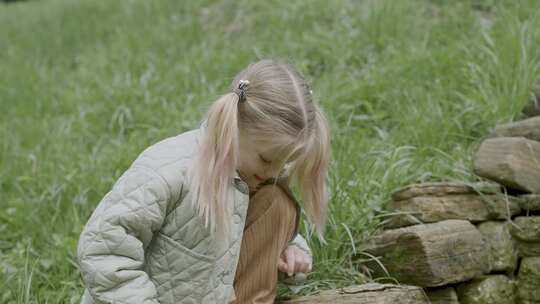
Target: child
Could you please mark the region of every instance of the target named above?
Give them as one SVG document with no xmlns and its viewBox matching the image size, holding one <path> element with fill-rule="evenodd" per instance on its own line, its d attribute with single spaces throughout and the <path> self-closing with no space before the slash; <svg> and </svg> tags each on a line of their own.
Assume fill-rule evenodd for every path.
<svg viewBox="0 0 540 304">
<path fill-rule="evenodd" d="M 289 180 L 294 181 L 299 187 L 307 216 L 322 241 L 328 200 L 326 179 L 330 153 L 330 137 L 328 124 L 322 111 L 312 98 L 311 91 L 300 73 L 290 65 L 269 59 L 251 64 L 237 75 L 231 85 L 230 92 L 222 96 L 212 104 L 200 128 L 167 138 L 145 149 L 122 175 L 97 206 L 81 234 L 77 249 L 78 262 L 85 288 L 81 303 L 274 303 L 279 270 L 290 274 L 310 272 L 311 268 L 311 252 L 304 239 L 297 233 L 300 207 L 290 191 Z"/>
</svg>

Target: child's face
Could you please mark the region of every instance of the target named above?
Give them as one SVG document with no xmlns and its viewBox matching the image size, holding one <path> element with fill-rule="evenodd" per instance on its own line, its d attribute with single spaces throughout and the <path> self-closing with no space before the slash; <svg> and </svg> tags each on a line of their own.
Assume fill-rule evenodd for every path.
<svg viewBox="0 0 540 304">
<path fill-rule="evenodd" d="M 280 169 L 279 166 L 283 156 L 278 153 L 280 151 L 273 151 L 262 144 L 256 144 L 248 135 L 241 135 L 239 140 L 240 152 L 238 169 L 242 178 L 250 187 L 255 188 L 258 184 L 267 179 L 278 175 Z"/>
</svg>

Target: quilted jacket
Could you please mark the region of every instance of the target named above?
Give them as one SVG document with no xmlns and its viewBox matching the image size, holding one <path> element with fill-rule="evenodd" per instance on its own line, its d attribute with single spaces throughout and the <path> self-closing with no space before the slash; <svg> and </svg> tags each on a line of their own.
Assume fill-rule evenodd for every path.
<svg viewBox="0 0 540 304">
<path fill-rule="evenodd" d="M 205 130 L 205 124 L 198 128 L 160 141 L 146 148 L 120 177 L 102 199 L 88 220 L 81 233 L 77 248 L 77 259 L 85 289 L 80 303 L 120 303 L 124 304 L 187 303 L 228 303 L 233 296 L 233 282 L 238 260 L 249 197 L 248 186 L 239 176 L 237 171 L 231 181 L 230 202 L 227 207 L 232 215 L 229 219 L 230 231 L 226 238 L 211 236 L 189 203 L 190 194 L 186 187 L 188 179 L 187 168 L 192 159 L 194 150 Z M 296 234 L 292 242 L 309 253 L 309 247 L 300 235 Z"/>
</svg>

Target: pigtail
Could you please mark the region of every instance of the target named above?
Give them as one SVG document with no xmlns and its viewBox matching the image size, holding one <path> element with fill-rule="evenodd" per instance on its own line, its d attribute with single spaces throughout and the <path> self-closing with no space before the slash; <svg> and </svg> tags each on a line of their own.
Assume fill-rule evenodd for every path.
<svg viewBox="0 0 540 304">
<path fill-rule="evenodd" d="M 199 215 L 203 217 L 205 226 L 210 228 L 211 233 L 218 229 L 226 235 L 229 229 L 226 219 L 230 216 L 227 212 L 226 204 L 230 189 L 229 185 L 236 169 L 239 151 L 238 106 L 239 96 L 233 92 L 221 96 L 207 111 L 206 127 L 191 169 L 191 175 L 190 192 L 193 193 L 191 203 Z"/>
<path fill-rule="evenodd" d="M 331 151 L 330 146 L 330 132 L 328 122 L 323 112 L 316 106 L 314 120 L 314 130 L 309 136 L 306 144 L 303 148 L 304 152 L 300 158 L 295 161 L 294 169 L 292 169 L 292 178 L 300 188 L 300 192 L 305 210 L 312 224 L 314 225 L 319 238 L 322 242 L 325 242 L 323 237 L 327 214 L 329 194 L 327 179 Z"/>
</svg>

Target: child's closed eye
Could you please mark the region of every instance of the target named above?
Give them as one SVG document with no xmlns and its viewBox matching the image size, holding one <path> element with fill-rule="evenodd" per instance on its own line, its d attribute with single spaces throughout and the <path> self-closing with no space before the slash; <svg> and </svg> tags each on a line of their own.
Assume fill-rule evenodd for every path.
<svg viewBox="0 0 540 304">
<path fill-rule="evenodd" d="M 265 163 L 269 164 L 272 162 L 265 159 L 260 155 L 259 154 L 260 159 Z"/>
</svg>

